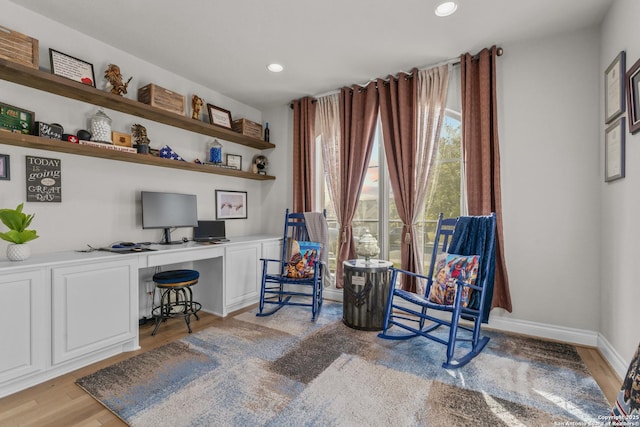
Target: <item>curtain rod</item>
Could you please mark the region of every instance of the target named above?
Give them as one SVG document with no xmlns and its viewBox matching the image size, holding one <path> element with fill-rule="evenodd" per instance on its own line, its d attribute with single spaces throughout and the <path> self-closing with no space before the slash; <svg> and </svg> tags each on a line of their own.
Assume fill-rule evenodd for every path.
<svg viewBox="0 0 640 427">
<path fill-rule="evenodd" d="M 453 66 L 460 65 L 461 61 L 459 57 L 455 58 L 451 58 L 442 62 L 418 68 L 421 70 L 433 68 L 449 64 Z M 331 91 L 311 96 L 313 98 L 312 102 L 316 102 L 316 98 L 319 98 L 340 92 L 340 89 L 336 89 Z M 501 57 L 504 53 L 503 48 L 499 47 L 496 50 L 496 55 Z M 358 86 L 365 87 L 370 83 L 379 79 L 372 79 L 363 84 L 358 84 Z M 473 56 L 472 55 L 472 60 L 477 60 L 480 54 L 479 53 Z M 293 109 L 293 103 L 291 103 L 289 108 Z M 404 73 L 401 71 L 396 74 Z M 384 81 L 388 81 L 388 79 L 383 79 Z M 407 75 L 409 73 L 403 72 Z"/>
</svg>

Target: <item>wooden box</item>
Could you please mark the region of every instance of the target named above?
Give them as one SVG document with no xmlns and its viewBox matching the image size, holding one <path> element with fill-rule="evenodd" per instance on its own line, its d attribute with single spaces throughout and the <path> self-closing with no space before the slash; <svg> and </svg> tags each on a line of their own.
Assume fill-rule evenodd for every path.
<svg viewBox="0 0 640 427">
<path fill-rule="evenodd" d="M 25 35 L 2 26 L 0 26 L 0 58 L 32 68 L 38 69 L 39 61 L 39 45 L 38 40 Z"/>
<path fill-rule="evenodd" d="M 185 116 L 185 97 L 181 95 L 161 87 L 152 83 L 138 89 L 138 101 L 167 111 Z"/>
<path fill-rule="evenodd" d="M 132 147 L 132 144 L 131 135 L 124 133 L 112 131 L 112 143 L 117 146 L 130 147 Z"/>
<path fill-rule="evenodd" d="M 244 135 L 259 139 L 262 139 L 262 125 L 248 120 L 243 118 L 232 121 L 232 130 L 240 133 Z"/>
</svg>

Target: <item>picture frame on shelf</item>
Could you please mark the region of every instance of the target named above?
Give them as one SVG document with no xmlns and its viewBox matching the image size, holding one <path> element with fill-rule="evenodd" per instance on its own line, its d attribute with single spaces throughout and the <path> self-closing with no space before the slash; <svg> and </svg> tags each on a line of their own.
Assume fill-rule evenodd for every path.
<svg viewBox="0 0 640 427">
<path fill-rule="evenodd" d="M 242 158 L 240 155 L 228 154 L 226 156 L 226 165 L 233 168 L 234 169 L 238 170 L 242 170 Z"/>
<path fill-rule="evenodd" d="M 211 124 L 231 129 L 232 125 L 231 115 L 230 111 L 216 106 L 212 104 L 207 103 L 207 108 Z"/>
<path fill-rule="evenodd" d="M 92 64 L 69 55 L 50 48 L 49 50 L 51 69 L 51 73 L 89 86 L 96 87 L 94 69 Z"/>
<path fill-rule="evenodd" d="M 619 179 L 624 178 L 625 174 L 625 117 L 620 117 L 609 126 L 605 131 L 605 182 L 610 182 Z"/>
<path fill-rule="evenodd" d="M 31 111 L 24 109 L 0 102 L 0 129 L 9 131 L 9 132 L 29 135 L 33 133 L 35 121 L 35 113 Z"/>
<path fill-rule="evenodd" d="M 216 210 L 216 219 L 220 220 L 231 219 L 248 219 L 247 210 L 247 191 L 239 191 L 215 190 Z"/>
<path fill-rule="evenodd" d="M 639 58 L 627 72 L 625 80 L 626 82 L 626 92 L 629 127 L 629 131 L 634 134 L 640 130 L 640 60 Z"/>
<path fill-rule="evenodd" d="M 625 86 L 626 56 L 625 51 L 621 51 L 615 58 L 608 67 L 605 72 L 604 80 L 605 100 L 605 124 L 609 124 L 622 113 L 624 113 L 625 107 Z"/>
<path fill-rule="evenodd" d="M 0 180 L 10 180 L 10 156 L 6 154 L 0 154 Z"/>
</svg>

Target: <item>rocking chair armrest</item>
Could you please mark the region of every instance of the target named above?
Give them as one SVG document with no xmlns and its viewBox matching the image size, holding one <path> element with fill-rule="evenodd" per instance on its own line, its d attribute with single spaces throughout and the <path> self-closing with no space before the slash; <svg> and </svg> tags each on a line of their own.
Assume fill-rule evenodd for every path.
<svg viewBox="0 0 640 427">
<path fill-rule="evenodd" d="M 474 290 L 481 291 L 482 289 L 482 287 L 465 282 L 461 280 L 457 279 L 456 282 L 461 287 L 466 287 L 470 288 Z"/>
<path fill-rule="evenodd" d="M 267 262 L 271 262 L 286 263 L 282 261 L 277 259 L 261 258 L 260 257 L 260 261 Z"/>
<path fill-rule="evenodd" d="M 394 271 L 405 275 L 414 277 L 427 280 L 431 280 L 429 277 L 422 274 L 412 272 L 398 268 L 394 267 L 389 267 L 393 274 Z"/>
</svg>

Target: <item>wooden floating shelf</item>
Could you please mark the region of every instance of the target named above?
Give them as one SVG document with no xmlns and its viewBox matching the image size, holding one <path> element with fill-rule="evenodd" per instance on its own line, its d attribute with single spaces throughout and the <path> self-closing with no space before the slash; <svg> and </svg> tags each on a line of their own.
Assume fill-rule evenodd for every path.
<svg viewBox="0 0 640 427">
<path fill-rule="evenodd" d="M 69 79 L 0 59 L 0 79 L 15 83 L 47 92 L 68 98 L 77 100 L 157 122 L 197 133 L 218 138 L 260 150 L 275 148 L 275 145 L 257 138 L 250 137 L 220 126 L 214 125 L 173 113 L 104 91 L 95 88 Z"/>
<path fill-rule="evenodd" d="M 161 158 L 151 155 L 136 154 L 76 144 L 59 140 L 0 131 L 0 143 L 28 148 L 38 149 L 112 160 L 192 171 L 256 180 L 275 180 L 274 176 L 257 174 L 231 169 Z"/>
</svg>

